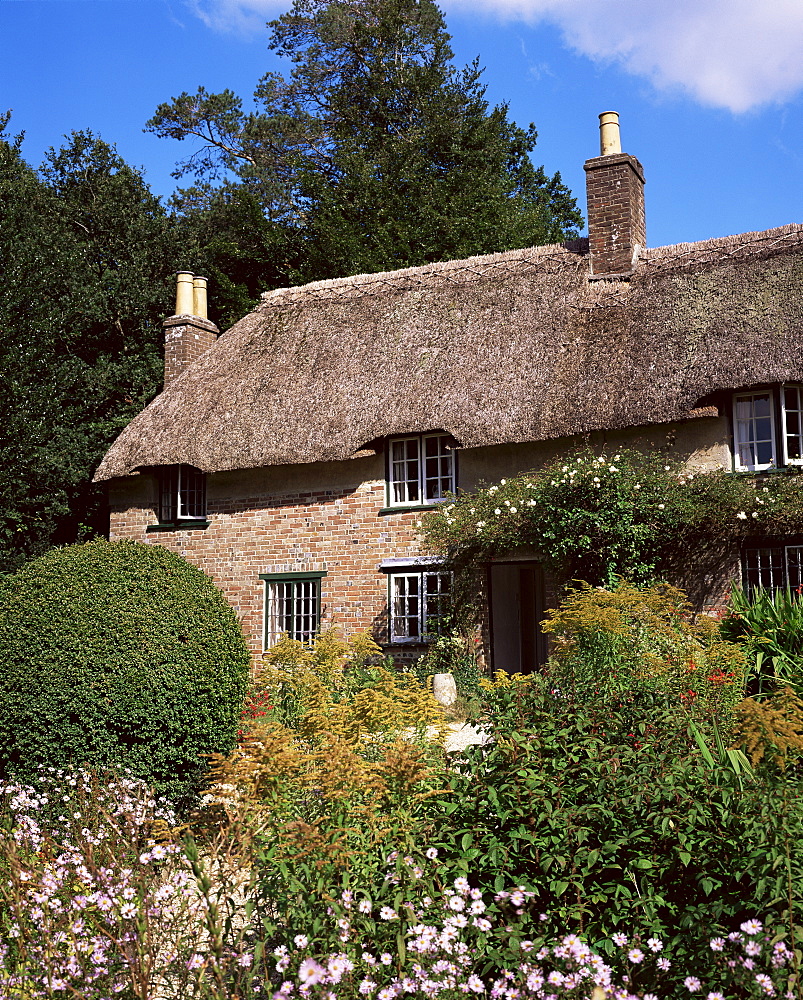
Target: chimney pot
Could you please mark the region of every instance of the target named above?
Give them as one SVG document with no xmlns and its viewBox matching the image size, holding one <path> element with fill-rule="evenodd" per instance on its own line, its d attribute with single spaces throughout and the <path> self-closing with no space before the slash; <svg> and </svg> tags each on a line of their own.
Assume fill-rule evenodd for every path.
<svg viewBox="0 0 803 1000">
<path fill-rule="evenodd" d="M 199 276 L 195 276 L 193 280 L 193 315 L 199 318 L 207 319 L 207 278 Z"/>
<path fill-rule="evenodd" d="M 604 156 L 622 153 L 620 135 L 619 116 L 617 112 L 610 111 L 599 114 L 600 126 L 600 155 Z"/>
<path fill-rule="evenodd" d="M 194 315 L 194 275 L 190 272 L 182 271 L 177 273 L 176 277 L 177 281 L 175 315 Z"/>
<path fill-rule="evenodd" d="M 207 317 L 207 279 L 186 271 L 177 272 L 176 313 L 163 321 L 165 353 L 165 387 L 172 383 L 185 369 L 207 351 L 217 339 L 218 329 Z"/>
</svg>

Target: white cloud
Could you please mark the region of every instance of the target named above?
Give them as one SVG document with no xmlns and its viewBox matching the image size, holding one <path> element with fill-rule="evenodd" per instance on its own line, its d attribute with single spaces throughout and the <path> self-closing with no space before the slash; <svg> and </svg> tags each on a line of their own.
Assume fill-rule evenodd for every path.
<svg viewBox="0 0 803 1000">
<path fill-rule="evenodd" d="M 290 4 L 287 0 L 185 0 L 188 6 L 207 26 L 217 31 L 231 31 L 246 34 L 250 34 L 264 29 L 266 22 L 289 8 Z"/>
<path fill-rule="evenodd" d="M 766 103 L 786 100 L 803 88 L 803 3 L 799 0 L 446 0 L 446 7 L 466 12 L 474 9 L 531 23 L 546 20 L 560 27 L 570 47 L 595 60 L 619 63 L 629 72 L 649 79 L 658 89 L 682 90 L 703 104 L 724 107 L 738 113 Z"/>
</svg>

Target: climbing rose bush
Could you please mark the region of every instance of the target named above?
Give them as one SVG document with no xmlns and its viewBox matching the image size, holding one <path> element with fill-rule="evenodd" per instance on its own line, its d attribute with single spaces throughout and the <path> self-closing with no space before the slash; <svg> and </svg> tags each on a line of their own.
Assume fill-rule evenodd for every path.
<svg viewBox="0 0 803 1000">
<path fill-rule="evenodd" d="M 474 567 L 525 546 L 536 549 L 545 566 L 564 579 L 582 579 L 593 585 L 610 585 L 620 576 L 641 584 L 660 576 L 681 545 L 698 549 L 727 539 L 736 540 L 757 529 L 773 535 L 797 531 L 803 518 L 803 477 L 795 470 L 767 477 L 738 476 L 721 470 L 704 472 L 687 469 L 677 458 L 661 453 L 625 449 L 608 454 L 581 449 L 538 470 L 460 495 L 422 518 L 422 528 L 427 547 L 443 554 L 456 570 Z"/>
</svg>

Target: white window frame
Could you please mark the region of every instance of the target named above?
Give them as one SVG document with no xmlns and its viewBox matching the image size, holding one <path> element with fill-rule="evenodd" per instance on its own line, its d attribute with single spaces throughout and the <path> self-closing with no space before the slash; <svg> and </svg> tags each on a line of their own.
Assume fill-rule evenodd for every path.
<svg viewBox="0 0 803 1000">
<path fill-rule="evenodd" d="M 781 415 L 781 425 L 784 465 L 803 465 L 803 386 L 796 384 L 785 384 L 780 387 Z M 796 434 L 788 431 L 788 419 L 787 414 L 788 410 L 794 411 L 797 415 L 798 430 Z M 793 436 L 797 438 L 798 450 L 800 457 L 796 458 L 789 458 L 788 439 Z M 787 407 L 786 396 L 787 392 L 795 393 L 797 398 L 797 407 Z"/>
<path fill-rule="evenodd" d="M 803 544 L 799 543 L 785 545 L 781 543 L 775 545 L 768 544 L 746 546 L 743 553 L 742 580 L 743 589 L 748 593 L 762 588 L 773 593 L 788 587 L 794 591 L 803 586 Z M 751 574 L 759 576 L 759 583 L 752 583 L 749 578 Z"/>
<path fill-rule="evenodd" d="M 321 579 L 325 576 L 324 572 L 292 573 L 262 574 L 260 578 L 265 582 L 263 609 L 263 649 L 271 649 L 284 635 L 310 646 L 319 632 L 321 621 Z"/>
<path fill-rule="evenodd" d="M 456 458 L 453 440 L 450 435 L 441 433 L 430 433 L 390 438 L 388 444 L 387 494 L 386 499 L 387 507 L 419 507 L 439 502 L 455 492 L 456 480 Z M 434 460 L 439 464 L 436 476 L 427 475 L 427 460 Z M 427 457 L 427 446 L 428 442 L 436 442 L 436 455 Z M 443 460 L 448 460 L 448 469 L 444 475 L 439 466 Z M 396 451 L 400 446 L 406 452 L 397 459 Z M 429 490 L 429 483 L 437 484 L 435 489 Z M 414 444 L 416 448 L 408 449 L 409 444 Z M 411 499 L 410 493 L 418 494 Z M 409 450 L 415 454 L 408 454 Z"/>
<path fill-rule="evenodd" d="M 737 471 L 750 472 L 762 472 L 777 466 L 777 450 L 775 426 L 775 394 L 773 389 L 763 389 L 755 391 L 735 394 L 733 400 L 734 467 Z M 765 443 L 768 439 L 764 438 L 759 442 L 755 436 L 755 423 L 757 419 L 753 413 L 746 421 L 738 416 L 738 405 L 747 401 L 751 401 L 759 397 L 768 397 L 769 403 L 770 438 L 772 456 L 770 462 L 761 464 L 757 463 L 747 464 L 742 461 L 742 450 L 761 443 Z M 751 436 L 743 438 L 740 434 L 740 429 L 745 423 L 749 423 L 751 430 Z"/>
<path fill-rule="evenodd" d="M 412 566 L 390 572 L 388 576 L 388 615 L 389 641 L 391 645 L 426 645 L 434 633 L 427 633 L 428 624 L 443 617 L 443 609 L 433 612 L 430 604 L 434 602 L 440 603 L 450 595 L 453 581 L 452 574 L 438 565 Z M 429 590 L 428 580 L 437 581 L 437 590 Z M 399 622 L 406 623 L 404 628 L 399 630 Z M 414 623 L 414 629 L 407 626 Z M 436 627 L 435 634 L 439 634 Z"/>
<path fill-rule="evenodd" d="M 803 385 L 796 383 L 784 383 L 776 387 L 737 393 L 733 398 L 733 446 L 734 470 L 741 472 L 762 472 L 780 466 L 803 466 Z M 769 401 L 770 417 L 770 439 L 762 438 L 761 443 L 770 443 L 772 455 L 770 463 L 745 463 L 742 459 L 742 452 L 759 443 L 755 436 L 755 423 L 757 419 L 753 413 L 748 419 L 738 417 L 738 405 L 760 397 L 767 397 Z M 790 457 L 789 438 L 795 438 L 799 457 Z M 793 412 L 796 416 L 797 430 L 789 429 L 790 416 Z M 796 405 L 787 406 L 787 396 L 793 393 Z M 749 429 L 750 436 L 742 436 L 740 432 L 746 425 Z M 776 438 L 780 432 L 780 444 Z"/>
<path fill-rule="evenodd" d="M 206 492 L 206 474 L 189 465 L 177 465 L 167 467 L 160 471 L 159 522 L 168 524 L 189 521 L 205 521 L 207 517 Z"/>
</svg>

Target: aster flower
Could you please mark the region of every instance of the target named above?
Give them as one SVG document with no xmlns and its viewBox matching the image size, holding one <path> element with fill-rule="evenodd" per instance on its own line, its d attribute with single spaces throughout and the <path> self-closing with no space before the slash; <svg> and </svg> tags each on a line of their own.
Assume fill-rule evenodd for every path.
<svg viewBox="0 0 803 1000">
<path fill-rule="evenodd" d="M 313 985 L 320 983 L 325 974 L 325 969 L 314 960 L 310 958 L 306 958 L 300 965 L 298 975 L 299 980 L 304 984 Z"/>
<path fill-rule="evenodd" d="M 767 995 L 774 996 L 776 991 L 772 982 L 769 976 L 765 974 L 758 974 L 754 977 L 757 983 Z"/>
<path fill-rule="evenodd" d="M 702 985 L 700 979 L 694 976 L 689 976 L 684 979 L 684 986 L 692 993 L 700 991 Z"/>
<path fill-rule="evenodd" d="M 740 929 L 745 933 L 749 935 L 758 935 L 762 930 L 763 926 L 761 922 L 755 919 L 751 919 L 744 922 L 740 925 Z"/>
</svg>

